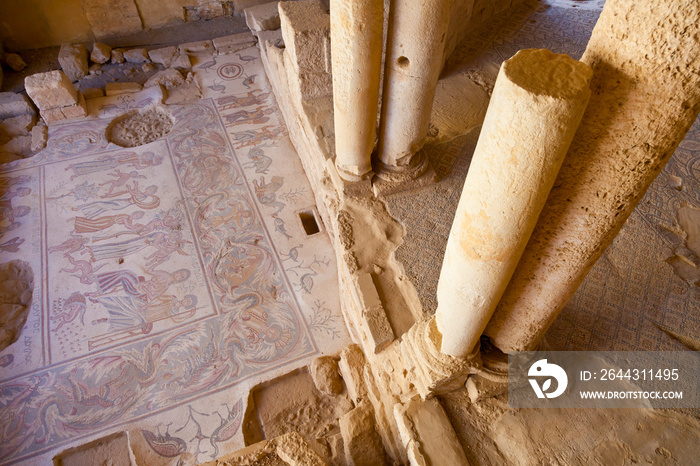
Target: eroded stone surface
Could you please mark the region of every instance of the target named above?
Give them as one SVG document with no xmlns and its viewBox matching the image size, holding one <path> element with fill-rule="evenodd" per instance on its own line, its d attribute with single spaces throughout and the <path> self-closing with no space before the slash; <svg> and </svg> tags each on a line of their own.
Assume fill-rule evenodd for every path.
<svg viewBox="0 0 700 466">
<path fill-rule="evenodd" d="M 172 128 L 173 122 L 172 118 L 167 110 L 160 106 L 154 106 L 147 109 L 131 113 L 115 119 L 109 126 L 106 131 L 106 136 L 109 141 L 122 147 L 134 147 L 150 143 L 163 136 L 169 132 Z"/>
<path fill-rule="evenodd" d="M 336 395 L 341 393 L 343 389 L 343 384 L 338 372 L 338 363 L 336 359 L 330 356 L 322 356 L 315 359 L 310 366 L 310 373 L 317 389 L 325 394 Z"/>
<path fill-rule="evenodd" d="M 0 264 L 0 352 L 17 341 L 24 326 L 31 307 L 34 284 L 34 275 L 31 267 L 26 261 L 14 260 Z"/>
<path fill-rule="evenodd" d="M 340 420 L 340 428 L 343 439 L 346 456 L 350 464 L 357 466 L 380 466 L 386 464 L 385 453 L 381 439 L 377 433 L 375 425 L 374 414 L 371 404 L 367 401 L 363 401 L 354 409 L 343 416 Z"/>
<path fill-rule="evenodd" d="M 61 453 L 54 458 L 54 463 L 63 466 L 109 465 L 112 466 L 136 466 L 129 444 L 129 439 L 126 432 L 120 432 L 94 441 L 78 447 L 72 448 Z"/>
</svg>

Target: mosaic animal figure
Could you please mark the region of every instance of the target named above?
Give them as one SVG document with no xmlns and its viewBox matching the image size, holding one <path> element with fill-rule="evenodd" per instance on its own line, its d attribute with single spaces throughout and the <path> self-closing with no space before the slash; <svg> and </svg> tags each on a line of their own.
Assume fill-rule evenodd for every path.
<svg viewBox="0 0 700 466">
<path fill-rule="evenodd" d="M 266 184 L 264 176 L 259 180 L 253 180 L 255 194 L 259 201 L 261 203 L 267 206 L 276 208 L 275 215 L 280 213 L 284 209 L 285 204 L 277 200 L 276 191 L 280 189 L 284 182 L 284 177 L 274 176 L 270 182 Z"/>
<path fill-rule="evenodd" d="M 161 456 L 170 458 L 178 456 L 187 451 L 187 443 L 181 438 L 170 436 L 166 429 L 165 435 L 155 434 L 147 430 L 141 430 L 143 437 L 154 452 Z"/>
<path fill-rule="evenodd" d="M 220 424 L 211 435 L 209 440 L 212 446 L 215 449 L 213 457 L 217 459 L 219 451 L 217 443 L 226 441 L 232 438 L 238 430 L 241 424 L 243 416 L 243 407 L 242 400 L 239 400 L 230 410 L 228 405 L 224 404 L 227 410 L 227 417 L 225 418 L 217 412 L 215 412 L 220 418 Z"/>
</svg>

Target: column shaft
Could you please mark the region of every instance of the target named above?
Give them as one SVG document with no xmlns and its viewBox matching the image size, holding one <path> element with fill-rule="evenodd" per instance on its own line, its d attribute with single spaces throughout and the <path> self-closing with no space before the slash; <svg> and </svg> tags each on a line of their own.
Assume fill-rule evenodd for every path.
<svg viewBox="0 0 700 466">
<path fill-rule="evenodd" d="M 695 120 L 700 110 L 700 3 L 696 0 L 607 0 L 582 60 L 594 69 L 594 77 L 591 86 L 593 95 L 566 159 L 519 265 L 486 331 L 496 345 L 504 352 L 532 349 L 574 293 L 596 261 L 614 238 L 651 183 L 664 166 Z"/>
<path fill-rule="evenodd" d="M 441 352 L 461 358 L 471 352 L 478 341 L 504 290 L 525 247 L 583 114 L 590 94 L 589 85 L 592 73 L 589 67 L 564 55 L 554 54 L 546 50 L 529 49 L 521 51 L 503 64 L 499 73 L 465 183 L 449 238 L 437 290 L 438 307 L 436 313 L 438 329 L 442 335 Z"/>
<path fill-rule="evenodd" d="M 393 0 L 390 10 L 387 55 L 385 65 L 385 79 L 379 141 L 379 158 L 386 167 L 406 167 L 410 164 L 412 156 L 422 147 L 427 134 L 433 99 L 439 75 L 443 65 L 442 57 L 452 4 L 452 0 Z"/>
<path fill-rule="evenodd" d="M 331 0 L 331 48 L 333 83 L 336 166 L 343 179 L 356 180 L 371 171 L 371 155 L 375 142 L 381 68 L 383 25 L 383 0 Z"/>
</svg>

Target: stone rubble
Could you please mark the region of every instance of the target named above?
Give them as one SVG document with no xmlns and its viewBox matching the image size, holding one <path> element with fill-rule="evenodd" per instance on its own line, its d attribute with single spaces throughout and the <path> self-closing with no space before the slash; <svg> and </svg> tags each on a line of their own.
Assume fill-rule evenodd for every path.
<svg viewBox="0 0 700 466">
<path fill-rule="evenodd" d="M 133 48 L 127 50 L 123 52 L 124 59 L 129 63 L 140 64 L 150 62 L 147 50 L 144 48 Z"/>
<path fill-rule="evenodd" d="M 92 50 L 90 56 L 90 60 L 94 62 L 94 63 L 103 64 L 109 61 L 111 57 L 112 48 L 108 45 L 100 42 L 94 42 Z"/>
<path fill-rule="evenodd" d="M 143 87 L 141 84 L 133 82 L 117 82 L 113 83 L 107 83 L 105 87 L 105 95 L 107 96 L 122 95 L 120 94 L 135 93 L 141 91 Z"/>
<path fill-rule="evenodd" d="M 58 57 L 59 64 L 67 76 L 74 82 L 88 75 L 88 54 L 86 46 L 83 44 L 65 44 L 61 46 Z"/>
<path fill-rule="evenodd" d="M 281 28 L 278 4 L 280 2 L 274 1 L 273 2 L 252 6 L 244 10 L 247 26 L 255 34 L 260 31 L 273 30 Z"/>
<path fill-rule="evenodd" d="M 343 389 L 343 384 L 338 371 L 338 363 L 336 359 L 330 356 L 322 356 L 313 360 L 310 366 L 310 373 L 316 387 L 320 392 L 330 395 L 336 395 L 341 393 Z"/>
<path fill-rule="evenodd" d="M 30 114 L 34 115 L 36 112 L 29 98 L 22 94 L 17 94 L 13 92 L 0 92 L 0 119 L 4 119 L 22 115 Z"/>
<path fill-rule="evenodd" d="M 164 47 L 148 51 L 148 56 L 153 63 L 160 64 L 167 68 L 170 67 L 173 61 L 178 53 L 178 48 L 174 46 L 170 46 L 168 47 Z"/>
<path fill-rule="evenodd" d="M 7 53 L 4 57 L 4 61 L 13 71 L 20 72 L 25 69 L 27 65 L 20 55 L 16 53 Z"/>
</svg>

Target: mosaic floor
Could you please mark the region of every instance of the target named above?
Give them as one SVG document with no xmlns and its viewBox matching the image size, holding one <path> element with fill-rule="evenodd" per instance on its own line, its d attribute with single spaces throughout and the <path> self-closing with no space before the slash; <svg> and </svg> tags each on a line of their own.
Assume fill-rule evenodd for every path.
<svg viewBox="0 0 700 466">
<path fill-rule="evenodd" d="M 28 260 L 35 273 L 33 305 L 20 339 L 0 354 L 0 464 L 49 464 L 51 456 L 68 447 L 121 430 L 129 430 L 139 465 L 177 464 L 185 456 L 204 462 L 243 446 L 240 430 L 247 393 L 254 384 L 304 365 L 320 353 L 336 353 L 350 341 L 340 314 L 334 254 L 326 231 L 307 236 L 298 213 L 315 214 L 313 196 L 266 80 L 256 47 L 235 54 L 201 58 L 193 69 L 205 95 L 196 105 L 171 106 L 174 128 L 167 136 L 143 146 L 125 150 L 106 141 L 105 128 L 113 117 L 146 107 L 162 98 L 157 89 L 89 101 L 89 119 L 52 127 L 47 148 L 32 158 L 3 166 L 0 176 L 3 198 L 11 207 L 2 211 L 0 238 L 0 262 L 16 259 Z"/>
</svg>

